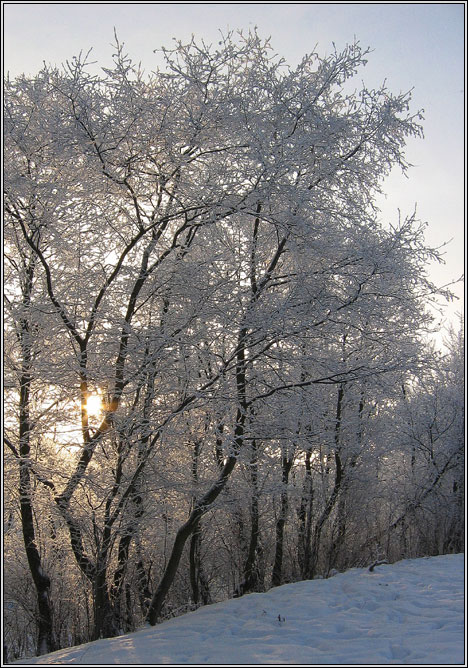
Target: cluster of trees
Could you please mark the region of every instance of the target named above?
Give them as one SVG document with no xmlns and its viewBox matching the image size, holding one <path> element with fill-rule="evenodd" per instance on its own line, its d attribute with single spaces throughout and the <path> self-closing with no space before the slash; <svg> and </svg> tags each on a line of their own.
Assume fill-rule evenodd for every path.
<svg viewBox="0 0 468 668">
<path fill-rule="evenodd" d="M 16 657 L 117 634 L 209 602 L 372 561 L 461 550 L 463 543 L 463 343 L 453 334 L 448 355 L 436 354 L 424 337 L 431 325 L 428 303 L 444 294 L 427 279 L 427 263 L 440 257 L 425 245 L 422 226 L 413 216 L 382 226 L 373 201 L 391 167 L 406 168 L 404 140 L 421 134 L 418 115 L 409 113 L 409 94 L 392 95 L 386 88 L 350 92 L 349 82 L 367 56 L 357 43 L 325 58 L 310 54 L 292 71 L 256 33 L 225 36 L 215 48 L 193 42 L 164 51 L 166 69 L 148 76 L 134 65 L 117 42 L 113 68 L 96 75 L 81 55 L 60 70 L 45 66 L 34 78 L 21 77 L 5 83 L 5 520 L 4 548 L 6 636 L 11 656 Z"/>
</svg>

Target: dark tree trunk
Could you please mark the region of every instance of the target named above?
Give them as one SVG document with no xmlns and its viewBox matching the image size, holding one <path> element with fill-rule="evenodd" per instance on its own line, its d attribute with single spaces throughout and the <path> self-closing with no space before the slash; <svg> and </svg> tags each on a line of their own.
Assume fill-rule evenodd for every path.
<svg viewBox="0 0 468 668">
<path fill-rule="evenodd" d="M 191 538 L 190 547 L 190 578 L 193 604 L 197 605 L 200 603 L 206 605 L 212 602 L 208 584 L 204 571 L 200 553 L 201 545 L 201 536 L 202 538 L 200 523 L 194 528 Z"/>
<path fill-rule="evenodd" d="M 335 478 L 333 490 L 317 523 L 313 532 L 312 547 L 310 563 L 310 568 L 308 576 L 309 579 L 313 579 L 316 574 L 322 532 L 325 524 L 336 504 L 341 486 L 343 474 L 341 459 L 339 453 L 335 453 Z"/>
<path fill-rule="evenodd" d="M 316 573 L 322 532 L 325 524 L 333 510 L 338 499 L 342 485 L 343 479 L 343 467 L 340 452 L 342 411 L 344 395 L 344 385 L 340 384 L 338 390 L 334 438 L 335 442 L 335 452 L 334 456 L 335 462 L 335 478 L 332 492 L 328 499 L 316 525 L 314 530 L 312 544 L 313 542 L 308 578 L 313 579 Z"/>
<path fill-rule="evenodd" d="M 298 561 L 301 578 L 306 579 L 310 571 L 312 522 L 313 516 L 313 498 L 314 494 L 313 486 L 311 461 L 312 449 L 308 448 L 306 452 L 305 463 L 305 475 L 301 500 L 298 512 Z"/>
<path fill-rule="evenodd" d="M 94 640 L 102 638 L 114 637 L 119 634 L 119 621 L 109 590 L 107 579 L 107 573 L 111 547 L 111 525 L 108 521 L 107 512 L 107 507 L 101 544 L 99 546 L 94 575 L 93 587 L 94 605 L 94 622 L 92 638 Z"/>
<path fill-rule="evenodd" d="M 109 594 L 107 582 L 107 568 L 98 566 L 94 586 L 94 623 L 92 637 L 93 640 L 114 637 L 119 634 L 119 627 L 116 613 Z"/>
<path fill-rule="evenodd" d="M 36 591 L 38 610 L 38 622 L 37 655 L 47 654 L 57 649 L 53 628 L 53 616 L 50 598 L 50 580 L 42 568 L 41 557 L 36 545 L 32 503 L 31 502 L 31 487 L 29 467 L 29 444 L 26 445 L 28 429 L 20 437 L 20 506 L 23 536 L 26 554 Z M 23 413 L 22 426 L 19 431 L 24 432 L 25 426 L 24 415 Z"/>
<path fill-rule="evenodd" d="M 328 572 L 333 568 L 341 569 L 345 567 L 346 559 L 344 555 L 344 542 L 346 534 L 346 502 L 342 489 L 336 508 L 336 516 L 333 528 L 333 535 L 328 557 Z"/>
<path fill-rule="evenodd" d="M 42 655 L 55 650 L 57 646 L 53 628 L 53 615 L 50 597 L 50 579 L 43 570 L 40 553 L 37 547 L 34 522 L 30 470 L 31 431 L 30 410 L 30 397 L 32 378 L 32 354 L 31 325 L 27 317 L 20 320 L 18 331 L 22 355 L 22 364 L 20 380 L 19 415 L 19 486 L 20 508 L 24 544 L 29 567 L 36 591 L 38 610 L 38 621 L 37 654 Z M 26 313 L 29 311 L 34 271 L 34 263 L 32 260 L 27 267 L 25 283 L 23 287 L 23 306 Z"/>
<path fill-rule="evenodd" d="M 114 574 L 111 590 L 111 599 L 114 607 L 116 618 L 122 622 L 122 609 L 125 575 L 127 570 L 129 550 L 132 537 L 132 535 L 129 530 L 120 538 L 118 550 L 117 568 Z"/>
<path fill-rule="evenodd" d="M 143 500 L 141 494 L 135 493 L 132 499 L 134 508 L 133 513 L 133 517 L 125 532 L 120 538 L 118 548 L 117 567 L 114 573 L 111 591 L 111 601 L 114 608 L 114 614 L 119 626 L 124 625 L 128 627 L 124 630 L 129 630 L 133 625 L 133 621 L 130 617 L 130 611 L 126 605 L 127 610 L 124 616 L 121 610 L 125 592 L 125 578 L 128 568 L 129 553 L 130 547 L 138 529 L 138 525 L 144 513 L 143 506 Z M 137 563 L 137 572 L 138 570 L 138 561 Z"/>
<path fill-rule="evenodd" d="M 341 480 L 341 487 L 338 502 L 336 506 L 336 514 L 333 539 L 329 555 L 329 569 L 334 568 L 343 569 L 347 567 L 349 560 L 347 556 L 345 543 L 347 528 L 347 523 L 349 508 L 349 496 L 350 474 L 355 468 L 361 451 L 363 438 L 363 417 L 365 405 L 364 393 L 362 390 L 358 407 L 358 427 L 356 435 L 356 450 L 348 455 L 345 466 L 341 464 L 342 471 Z M 335 434 L 335 439 L 338 452 L 340 447 L 339 439 L 340 435 L 341 408 L 337 410 L 337 428 Z"/>
<path fill-rule="evenodd" d="M 138 556 L 136 564 L 137 583 L 138 589 L 138 594 L 141 610 L 144 616 L 146 615 L 151 599 L 151 592 L 149 588 L 149 575 L 145 569 L 141 552 L 141 547 L 138 541 L 137 546 L 137 552 Z"/>
<path fill-rule="evenodd" d="M 250 592 L 263 590 L 262 578 L 259 571 L 259 562 L 258 564 L 260 550 L 259 541 L 260 534 L 259 525 L 259 500 L 258 477 L 258 446 L 255 438 L 252 442 L 252 454 L 249 466 L 251 486 L 252 490 L 250 508 L 250 537 L 247 555 L 243 569 L 243 578 L 235 594 L 236 598 Z"/>
<path fill-rule="evenodd" d="M 204 574 L 200 551 L 201 551 L 201 543 L 202 537 L 200 521 L 195 526 L 191 537 L 189 557 L 190 579 L 193 603 L 197 605 L 201 602 L 205 605 L 211 602 L 208 584 Z M 195 490 L 198 483 L 198 467 L 201 442 L 195 440 L 192 461 L 192 478 Z M 193 507 L 196 506 L 196 497 L 193 500 Z"/>
<path fill-rule="evenodd" d="M 272 587 L 282 584 L 283 568 L 284 538 L 284 531 L 288 508 L 288 491 L 287 487 L 289 480 L 289 475 L 293 462 L 293 456 L 288 456 L 283 452 L 282 461 L 282 485 L 280 501 L 280 510 L 278 518 L 276 522 L 276 536 L 275 553 L 271 583 Z"/>
</svg>

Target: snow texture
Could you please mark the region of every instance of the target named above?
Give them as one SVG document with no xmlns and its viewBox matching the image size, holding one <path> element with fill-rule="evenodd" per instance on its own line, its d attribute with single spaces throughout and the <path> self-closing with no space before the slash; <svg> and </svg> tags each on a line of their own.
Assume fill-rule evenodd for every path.
<svg viewBox="0 0 468 668">
<path fill-rule="evenodd" d="M 204 607 L 178 618 L 117 638 L 101 640 L 32 659 L 17 661 L 18 665 L 29 664 L 65 665 L 72 664 L 91 665 L 224 664 L 232 665 L 357 664 L 421 664 L 464 665 L 464 555 L 458 554 L 402 561 L 391 565 L 377 565 L 371 573 L 368 569 L 352 569 L 329 579 L 300 582 L 281 586 L 262 594 L 252 594 L 236 599 Z"/>
</svg>

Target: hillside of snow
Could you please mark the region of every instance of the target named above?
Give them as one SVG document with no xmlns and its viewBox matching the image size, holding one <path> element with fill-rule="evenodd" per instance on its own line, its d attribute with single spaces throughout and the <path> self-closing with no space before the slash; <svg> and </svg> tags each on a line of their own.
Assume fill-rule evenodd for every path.
<svg viewBox="0 0 468 668">
<path fill-rule="evenodd" d="M 453 664 L 464 664 L 464 555 L 457 554 L 411 560 L 377 566 L 372 573 L 367 569 L 353 569 L 326 580 L 307 581 L 285 585 L 261 594 L 252 594 L 236 599 L 208 606 L 158 625 L 116 638 L 102 640 L 52 653 L 38 658 L 16 661 L 16 665 L 36 664 L 58 665 L 79 664 L 83 665 L 232 664 Z"/>
</svg>

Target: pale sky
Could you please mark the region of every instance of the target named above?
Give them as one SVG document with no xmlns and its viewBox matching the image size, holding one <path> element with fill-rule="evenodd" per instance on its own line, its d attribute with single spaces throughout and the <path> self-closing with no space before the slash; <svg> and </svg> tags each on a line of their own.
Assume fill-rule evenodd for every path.
<svg viewBox="0 0 468 668">
<path fill-rule="evenodd" d="M 330 53 L 333 41 L 339 50 L 356 38 L 363 46 L 373 48 L 368 64 L 357 77 L 356 85 L 378 86 L 385 80 L 390 91 L 396 93 L 413 89 L 413 110 L 424 109 L 424 140 L 411 140 L 407 147 L 407 158 L 415 166 L 409 171 L 409 180 L 393 173 L 385 186 L 388 196 L 381 206 L 385 219 L 396 222 L 399 208 L 403 215 L 411 214 L 416 203 L 419 218 L 429 223 L 426 239 L 434 247 L 453 239 L 445 251 L 446 265 L 432 268 L 431 277 L 439 286 L 459 277 L 464 271 L 464 159 L 465 155 L 464 114 L 465 3 L 124 3 L 37 3 L 3 2 L 4 71 L 13 76 L 23 73 L 36 74 L 43 62 L 58 65 L 92 48 L 92 58 L 101 66 L 108 66 L 111 62 L 114 27 L 130 56 L 147 70 L 156 69 L 162 61 L 152 50 L 171 45 L 173 37 L 184 40 L 193 35 L 210 43 L 218 40 L 219 31 L 256 28 L 261 36 L 271 36 L 271 46 L 291 65 L 297 64 L 303 55 L 316 49 L 321 56 Z M 450 319 L 463 310 L 463 288 L 460 284 L 452 290 L 461 298 L 447 307 L 446 314 Z"/>
</svg>

